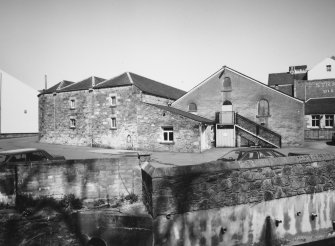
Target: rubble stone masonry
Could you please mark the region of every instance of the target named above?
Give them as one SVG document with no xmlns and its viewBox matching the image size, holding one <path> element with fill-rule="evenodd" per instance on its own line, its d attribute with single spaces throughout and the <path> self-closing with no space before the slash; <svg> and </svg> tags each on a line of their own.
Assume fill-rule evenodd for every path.
<svg viewBox="0 0 335 246">
<path fill-rule="evenodd" d="M 334 183 L 335 175 L 335 156 L 327 154 L 309 155 L 267 159 L 251 161 L 229 162 L 216 161 L 199 165 L 163 168 L 154 168 L 149 161 L 142 162 L 143 199 L 154 220 L 154 230 L 155 245 L 195 245 L 203 241 L 202 245 L 266 245 L 293 245 L 327 238 L 334 237 L 332 221 L 335 221 L 335 187 Z"/>
</svg>

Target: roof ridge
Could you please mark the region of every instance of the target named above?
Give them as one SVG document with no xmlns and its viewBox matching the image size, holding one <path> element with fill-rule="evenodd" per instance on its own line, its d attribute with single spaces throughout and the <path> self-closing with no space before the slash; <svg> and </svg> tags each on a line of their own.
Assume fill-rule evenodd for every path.
<svg viewBox="0 0 335 246">
<path fill-rule="evenodd" d="M 137 73 L 129 72 L 131 74 L 138 76 L 142 78 L 145 78 L 146 79 L 157 83 L 171 88 L 184 92 L 187 92 L 185 91 L 180 89 L 173 86 L 168 85 L 164 83 L 160 82 L 159 81 L 148 78 L 141 75 L 135 74 Z"/>
<path fill-rule="evenodd" d="M 99 85 L 103 84 L 112 80 L 116 78 L 121 76 L 122 75 L 127 73 L 125 72 L 122 73 L 117 75 L 109 79 L 106 79 L 95 86 L 94 87 L 98 86 Z"/>
<path fill-rule="evenodd" d="M 130 74 L 132 72 L 126 72 L 127 75 L 131 83 L 134 84 L 134 82 Z"/>
</svg>

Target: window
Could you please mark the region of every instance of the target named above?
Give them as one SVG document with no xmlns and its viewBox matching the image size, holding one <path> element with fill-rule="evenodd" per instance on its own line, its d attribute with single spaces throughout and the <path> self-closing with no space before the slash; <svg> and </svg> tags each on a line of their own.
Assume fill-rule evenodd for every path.
<svg viewBox="0 0 335 246">
<path fill-rule="evenodd" d="M 196 112 L 197 110 L 197 105 L 194 103 L 190 103 L 189 106 L 189 112 Z"/>
<path fill-rule="evenodd" d="M 111 118 L 110 125 L 111 129 L 116 129 L 117 125 L 116 124 L 116 118 L 112 117 L 114 118 Z"/>
<path fill-rule="evenodd" d="M 267 100 L 263 99 L 261 99 L 258 103 L 258 116 L 265 117 L 266 117 L 270 116 L 269 111 L 269 104 Z"/>
<path fill-rule="evenodd" d="M 14 155 L 13 155 L 11 159 L 10 158 L 9 163 L 18 162 L 25 162 L 26 160 L 26 154 L 16 154 Z"/>
<path fill-rule="evenodd" d="M 331 127 L 331 129 L 334 125 L 334 115 L 325 115 L 325 127 Z"/>
<path fill-rule="evenodd" d="M 46 156 L 44 156 L 44 154 L 40 152 L 31 152 L 33 153 L 28 153 L 27 156 L 28 161 L 42 161 L 47 160 Z"/>
<path fill-rule="evenodd" d="M 225 77 L 224 79 L 223 86 L 223 91 L 231 91 L 232 89 L 231 83 L 231 79 L 229 77 Z"/>
<path fill-rule="evenodd" d="M 114 114 L 112 115 L 116 114 L 116 109 L 117 108 L 113 107 L 111 109 L 111 114 Z"/>
<path fill-rule="evenodd" d="M 331 72 L 331 65 L 326 65 L 326 70 L 327 72 Z"/>
<path fill-rule="evenodd" d="M 70 99 L 70 109 L 75 109 L 75 99 Z"/>
<path fill-rule="evenodd" d="M 174 140 L 173 131 L 173 127 L 162 127 L 163 133 L 163 142 L 173 142 Z"/>
<path fill-rule="evenodd" d="M 70 119 L 70 128 L 75 128 L 76 126 L 76 120 L 74 119 Z"/>
<path fill-rule="evenodd" d="M 110 99 L 111 106 L 116 106 L 116 96 L 111 96 Z"/>
<path fill-rule="evenodd" d="M 312 115 L 312 127 L 320 127 L 320 115 Z"/>
</svg>

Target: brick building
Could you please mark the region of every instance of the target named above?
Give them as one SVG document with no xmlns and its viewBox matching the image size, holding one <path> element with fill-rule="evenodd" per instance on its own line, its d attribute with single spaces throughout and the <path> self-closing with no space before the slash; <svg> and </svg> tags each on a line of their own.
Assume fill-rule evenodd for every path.
<svg viewBox="0 0 335 246">
<path fill-rule="evenodd" d="M 259 145 L 275 147 L 279 147 L 282 145 L 298 145 L 303 142 L 304 108 L 303 101 L 299 100 L 266 85 L 230 68 L 225 66 L 173 103 L 172 107 L 199 115 L 212 120 L 216 122 L 215 129 L 215 143 L 217 147 L 227 147 L 251 145 Z"/>
<path fill-rule="evenodd" d="M 269 86 L 290 95 L 302 100 L 305 101 L 305 122 L 304 126 L 305 130 L 305 139 L 312 139 L 317 140 L 322 139 L 330 139 L 335 132 L 334 123 L 334 116 L 335 108 L 334 104 L 335 96 L 335 57 L 329 57 L 331 58 L 326 58 L 307 71 L 307 66 L 296 66 L 290 67 L 290 72 L 286 73 L 277 73 L 269 74 Z M 297 70 L 293 68 L 298 68 Z"/>
</svg>

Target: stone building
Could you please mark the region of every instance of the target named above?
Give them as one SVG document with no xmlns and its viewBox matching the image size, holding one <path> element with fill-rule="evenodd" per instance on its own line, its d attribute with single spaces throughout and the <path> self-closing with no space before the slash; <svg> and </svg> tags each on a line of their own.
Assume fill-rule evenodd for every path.
<svg viewBox="0 0 335 246">
<path fill-rule="evenodd" d="M 268 86 L 226 66 L 215 73 L 172 104 L 173 107 L 213 120 L 216 124 L 214 129 L 215 133 L 215 145 L 218 147 L 229 147 L 251 145 L 259 145 L 273 147 L 281 147 L 281 145 L 299 145 L 303 143 L 304 126 L 304 103 L 300 100 Z"/>
<path fill-rule="evenodd" d="M 187 93 L 183 91 L 132 73 L 125 73 L 108 80 L 96 77 L 91 77 L 77 83 L 64 81 L 43 92 L 39 95 L 40 117 L 40 141 L 51 143 L 105 147 L 125 149 L 139 149 L 155 151 L 190 152 L 200 152 L 215 147 L 226 147 L 256 145 L 272 147 L 280 147 L 284 145 L 300 145 L 303 140 L 303 102 L 267 86 L 228 67 L 223 67 L 219 71 Z"/>
<path fill-rule="evenodd" d="M 169 107 L 172 102 L 186 93 L 183 91 L 132 73 L 124 73 L 118 76 L 108 80 L 96 77 L 91 77 L 77 83 L 64 81 L 43 92 L 39 95 L 40 119 L 40 141 L 50 143 L 105 147 L 125 149 L 140 149 L 162 151 L 199 152 L 211 147 L 210 132 L 212 121 L 196 115 Z"/>
</svg>

